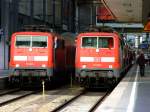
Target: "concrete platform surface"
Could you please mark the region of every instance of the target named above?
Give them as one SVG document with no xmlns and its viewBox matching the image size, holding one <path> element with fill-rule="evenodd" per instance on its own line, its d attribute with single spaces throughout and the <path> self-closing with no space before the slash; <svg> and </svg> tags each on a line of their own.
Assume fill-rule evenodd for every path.
<svg viewBox="0 0 150 112">
<path fill-rule="evenodd" d="M 133 66 L 122 81 L 121 81 L 113 91 L 102 103 L 95 111 L 96 112 L 150 112 L 150 66 L 147 65 L 145 69 L 145 76 L 143 77 L 141 77 L 139 72 L 139 68 L 137 65 L 133 65 Z"/>
<path fill-rule="evenodd" d="M 0 69 L 0 78 L 4 78 L 9 76 L 8 75 L 10 71 L 8 68 L 8 70 L 4 70 Z"/>
</svg>

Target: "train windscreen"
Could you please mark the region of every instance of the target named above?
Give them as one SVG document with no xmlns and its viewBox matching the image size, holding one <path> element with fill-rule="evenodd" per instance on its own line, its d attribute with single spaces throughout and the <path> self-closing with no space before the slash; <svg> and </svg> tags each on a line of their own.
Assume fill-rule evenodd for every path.
<svg viewBox="0 0 150 112">
<path fill-rule="evenodd" d="M 113 48 L 114 46 L 113 38 L 111 37 L 82 37 L 82 47 L 95 48 Z"/>
<path fill-rule="evenodd" d="M 30 47 L 30 40 L 31 40 L 29 36 L 16 36 L 16 47 Z"/>
<path fill-rule="evenodd" d="M 47 36 L 27 36 L 19 35 L 21 36 L 16 36 L 16 43 L 15 41 L 16 45 L 15 43 L 16 47 L 47 47 Z"/>
<path fill-rule="evenodd" d="M 32 47 L 47 47 L 47 37 L 45 36 L 33 36 L 32 39 Z"/>
</svg>

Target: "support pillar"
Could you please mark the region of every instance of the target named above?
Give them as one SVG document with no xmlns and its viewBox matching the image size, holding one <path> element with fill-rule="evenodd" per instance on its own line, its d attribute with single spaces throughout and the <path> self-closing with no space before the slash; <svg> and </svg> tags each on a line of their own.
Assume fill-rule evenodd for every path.
<svg viewBox="0 0 150 112">
<path fill-rule="evenodd" d="M 9 6 L 9 2 L 11 1 L 7 0 L 1 0 L 1 7 L 0 5 L 1 9 L 1 28 L 3 32 L 1 36 L 0 49 L 0 69 L 8 69 L 8 45 L 6 43 L 6 38 L 9 38 L 9 32 L 8 30 L 10 26 L 9 25 L 9 21 L 10 17 L 9 13 L 10 11 Z"/>
</svg>

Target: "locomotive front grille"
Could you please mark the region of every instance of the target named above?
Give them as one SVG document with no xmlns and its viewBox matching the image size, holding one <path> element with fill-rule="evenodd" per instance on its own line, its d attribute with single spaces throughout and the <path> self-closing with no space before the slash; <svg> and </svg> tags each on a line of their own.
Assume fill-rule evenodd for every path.
<svg viewBox="0 0 150 112">
<path fill-rule="evenodd" d="M 17 76 L 21 75 L 22 76 L 46 76 L 47 74 L 47 70 L 42 69 L 44 70 L 36 69 L 18 69 L 14 70 L 14 71 L 13 75 Z"/>
<path fill-rule="evenodd" d="M 112 70 L 91 70 L 87 71 L 83 70 L 79 73 L 80 75 L 80 77 L 110 77 L 110 78 L 114 76 L 114 74 Z"/>
</svg>

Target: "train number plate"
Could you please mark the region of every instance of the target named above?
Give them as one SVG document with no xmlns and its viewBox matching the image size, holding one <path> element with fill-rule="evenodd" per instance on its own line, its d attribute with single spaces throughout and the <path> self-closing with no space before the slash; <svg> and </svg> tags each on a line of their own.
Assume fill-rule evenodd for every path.
<svg viewBox="0 0 150 112">
<path fill-rule="evenodd" d="M 34 56 L 28 56 L 27 59 L 29 61 L 34 61 Z"/>
<path fill-rule="evenodd" d="M 94 60 L 94 62 L 100 62 L 101 61 L 100 57 L 95 57 Z"/>
</svg>

